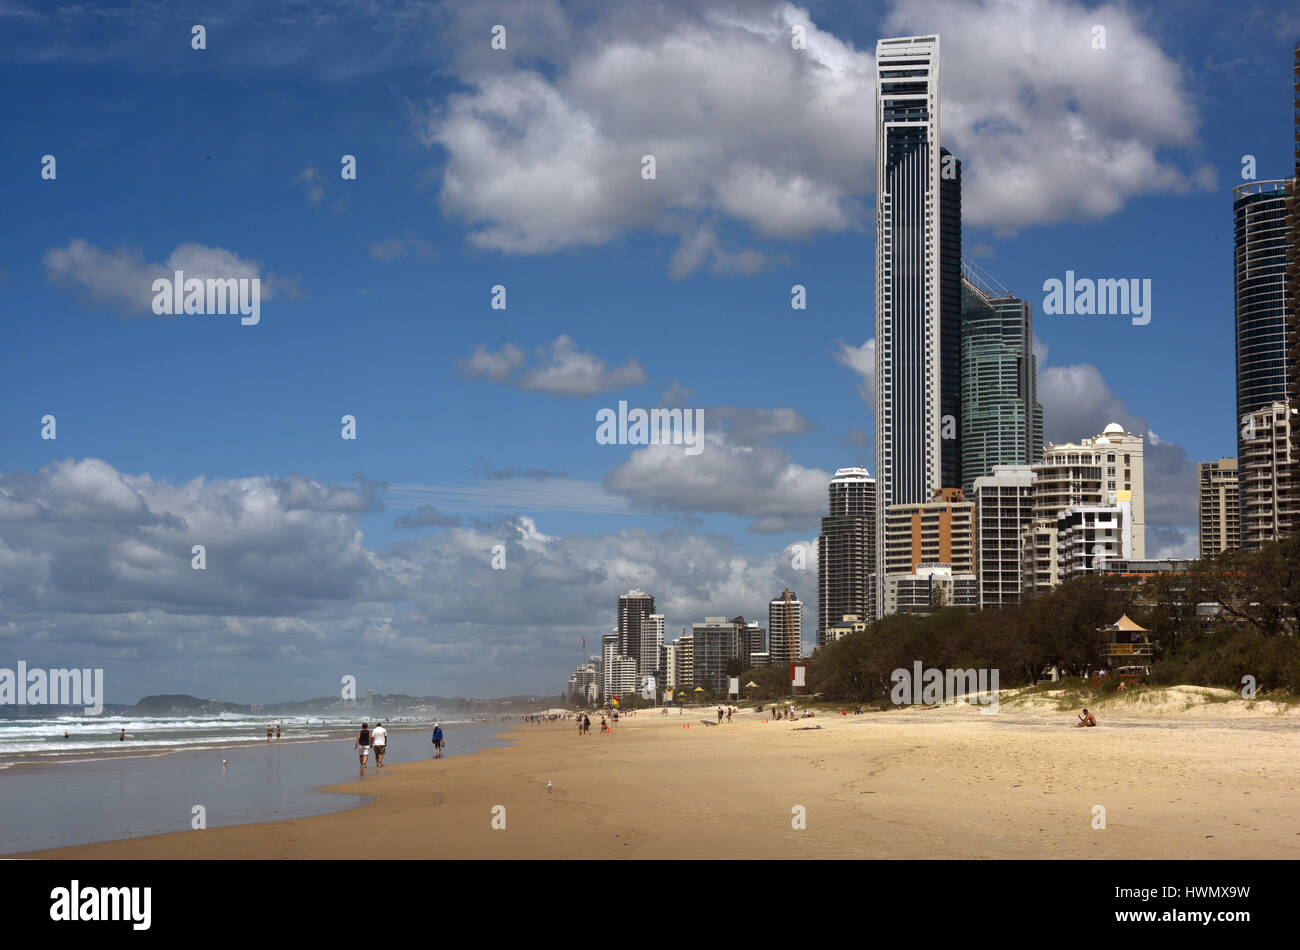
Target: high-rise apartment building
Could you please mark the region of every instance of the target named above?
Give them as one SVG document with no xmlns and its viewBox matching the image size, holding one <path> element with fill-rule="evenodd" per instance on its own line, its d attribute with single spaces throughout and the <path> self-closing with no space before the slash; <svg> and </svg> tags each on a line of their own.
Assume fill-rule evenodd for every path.
<svg viewBox="0 0 1300 950">
<path fill-rule="evenodd" d="M 1300 42 L 1294 48 L 1293 76 L 1294 104 L 1294 175 L 1287 189 L 1287 224 L 1288 228 L 1286 258 L 1286 319 L 1287 323 L 1289 400 L 1292 409 L 1300 409 Z M 1300 459 L 1294 453 L 1300 449 L 1293 445 L 1292 465 L 1300 465 Z M 1295 490 L 1300 493 L 1300 484 Z"/>
<path fill-rule="evenodd" d="M 976 574 L 975 518 L 974 503 L 966 499 L 961 488 L 946 488 L 936 491 L 932 499 L 924 503 L 892 505 L 887 513 L 885 525 L 885 574 L 914 574 L 922 564 L 944 564 L 950 566 L 953 574 Z"/>
<path fill-rule="evenodd" d="M 677 642 L 675 677 L 677 690 L 688 692 L 695 687 L 694 664 L 694 645 L 693 636 L 684 629 Z"/>
<path fill-rule="evenodd" d="M 1034 464 L 1034 514 L 1036 519 L 1054 520 L 1060 511 L 1073 506 L 1108 505 L 1123 501 L 1131 505 L 1134 558 L 1145 558 L 1144 445 L 1143 436 L 1128 433 L 1119 423 L 1110 423 L 1096 438 L 1085 438 L 1079 443 L 1051 444 L 1045 448 L 1041 462 Z"/>
<path fill-rule="evenodd" d="M 675 690 L 678 686 L 677 680 L 679 661 L 679 643 L 665 643 L 661 648 L 661 661 L 660 665 L 664 672 L 664 681 L 662 685 L 662 689 Z"/>
<path fill-rule="evenodd" d="M 654 676 L 658 684 L 664 677 L 664 671 L 661 665 L 661 649 L 664 643 L 665 619 L 663 615 L 651 613 L 643 617 L 640 626 L 640 645 L 637 669 L 638 683 L 648 676 Z"/>
<path fill-rule="evenodd" d="M 1288 233 L 1287 220 L 1287 180 L 1248 182 L 1234 188 L 1234 284 L 1237 417 L 1238 425 L 1238 460 L 1244 460 L 1245 440 L 1243 433 L 1249 414 L 1289 399 L 1288 358 L 1288 307 L 1286 278 Z"/>
<path fill-rule="evenodd" d="M 939 117 L 939 39 L 936 35 L 884 39 L 877 43 L 876 152 L 875 367 L 875 406 L 878 527 L 892 504 L 926 502 L 937 488 L 961 485 L 961 412 L 960 163 L 941 147 Z M 884 563 L 883 537 L 878 533 L 876 563 Z M 883 604 L 883 585 L 876 583 L 877 615 Z"/>
<path fill-rule="evenodd" d="M 1119 423 L 1110 423 L 1096 438 L 1085 438 L 1079 443 L 1049 444 L 1044 451 L 1042 461 L 1031 466 L 1033 473 L 1033 521 L 1021 531 L 1022 591 L 1046 590 L 1073 575 L 1073 560 L 1067 573 L 1057 535 L 1059 514 L 1068 509 L 1110 508 L 1122 504 L 1128 506 L 1121 522 L 1132 553 L 1126 556 L 1137 559 L 1145 558 L 1144 443 L 1142 436 L 1129 433 Z"/>
<path fill-rule="evenodd" d="M 605 635 L 602 640 L 601 671 L 601 689 L 603 698 L 607 701 L 616 696 L 620 697 L 635 691 L 637 685 L 637 664 L 634 658 L 621 652 L 620 647 L 622 640 L 620 633 L 616 630 Z"/>
<path fill-rule="evenodd" d="M 1033 521 L 1033 469 L 1027 465 L 999 465 L 992 466 L 991 473 L 974 480 L 974 500 L 976 515 L 978 601 L 981 609 L 1014 605 L 1020 602 L 1022 590 L 1021 536 L 1026 527 Z"/>
<path fill-rule="evenodd" d="M 736 622 L 741 631 L 742 641 L 742 647 L 741 656 L 747 669 L 759 665 L 755 658 L 765 655 L 767 651 L 767 631 L 761 627 L 758 621 L 746 621 L 741 617 L 737 617 Z"/>
<path fill-rule="evenodd" d="M 973 493 L 975 479 L 991 473 L 995 465 L 1029 465 L 1041 460 L 1043 445 L 1043 410 L 1037 400 L 1036 359 L 1033 348 L 1031 303 L 1017 298 L 971 262 L 963 264 L 961 362 L 962 415 L 960 429 L 962 486 L 969 496 Z"/>
<path fill-rule="evenodd" d="M 774 666 L 786 666 L 802 658 L 803 605 L 794 592 L 787 589 L 769 602 L 768 626 L 770 663 Z"/>
<path fill-rule="evenodd" d="M 725 617 L 707 617 L 703 623 L 693 623 L 692 628 L 694 679 L 696 685 L 714 693 L 725 693 L 727 685 L 726 667 L 730 661 L 741 659 L 744 643 L 743 626 Z"/>
<path fill-rule="evenodd" d="M 845 615 L 857 615 L 869 622 L 875 619 L 876 527 L 876 482 L 863 467 L 850 467 L 837 470 L 828 487 L 829 502 L 828 515 L 821 520 L 821 533 L 818 539 L 818 612 L 817 643 L 822 646 L 827 640 L 827 631 Z"/>
<path fill-rule="evenodd" d="M 1221 458 L 1216 462 L 1203 462 L 1197 464 L 1199 557 L 1207 558 L 1241 546 L 1239 480 L 1237 458 Z"/>
<path fill-rule="evenodd" d="M 1300 528 L 1300 474 L 1294 461 L 1297 455 L 1297 442 L 1300 438 L 1300 411 L 1282 400 L 1248 414 L 1244 428 L 1243 454 L 1239 460 L 1240 529 L 1242 549 L 1257 550 L 1266 542 L 1276 540 Z"/>
<path fill-rule="evenodd" d="M 655 612 L 653 596 L 637 588 L 618 598 L 618 615 L 619 653 L 636 661 L 639 673 L 641 667 L 642 625 L 646 618 Z M 657 661 L 657 647 L 654 659 Z"/>
</svg>

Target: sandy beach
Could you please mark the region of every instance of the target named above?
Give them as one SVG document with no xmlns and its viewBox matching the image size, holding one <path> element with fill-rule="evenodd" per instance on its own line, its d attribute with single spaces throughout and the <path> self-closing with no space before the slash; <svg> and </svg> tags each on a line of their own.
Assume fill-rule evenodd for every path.
<svg viewBox="0 0 1300 950">
<path fill-rule="evenodd" d="M 1006 706 L 995 716 L 961 705 L 773 723 L 750 711 L 719 727 L 702 724 L 706 710 L 625 716 L 614 734 L 579 737 L 573 722 L 511 726 L 511 745 L 451 759 L 402 764 L 332 790 L 375 797 L 362 807 L 316 817 L 137 838 L 28 854 L 48 858 L 612 858 L 1300 858 L 1300 722 L 1294 714 L 1246 711 L 1244 703 L 1198 704 L 1174 714 L 1166 702 L 1101 712 L 1098 729 L 1072 729 L 1070 713 Z M 1097 805 L 1105 807 L 1105 829 L 1093 828 Z M 801 807 L 806 828 L 792 827 Z"/>
</svg>

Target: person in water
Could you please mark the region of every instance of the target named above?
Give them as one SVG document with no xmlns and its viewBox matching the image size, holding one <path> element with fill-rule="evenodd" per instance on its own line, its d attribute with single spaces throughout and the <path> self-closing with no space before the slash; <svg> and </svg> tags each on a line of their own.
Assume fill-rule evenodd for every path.
<svg viewBox="0 0 1300 950">
<path fill-rule="evenodd" d="M 435 758 L 441 758 L 444 744 L 443 735 L 440 724 L 436 723 L 432 735 L 432 743 L 435 749 Z"/>
</svg>

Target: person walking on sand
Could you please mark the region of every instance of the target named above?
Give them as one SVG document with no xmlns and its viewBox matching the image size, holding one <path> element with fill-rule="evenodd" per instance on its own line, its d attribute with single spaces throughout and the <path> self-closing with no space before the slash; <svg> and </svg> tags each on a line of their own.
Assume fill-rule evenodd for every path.
<svg viewBox="0 0 1300 950">
<path fill-rule="evenodd" d="M 583 719 L 584 731 L 588 734 L 590 733 L 591 721 L 589 715 L 584 714 Z"/>
<path fill-rule="evenodd" d="M 354 750 L 359 750 L 359 762 L 361 771 L 364 772 L 367 765 L 370 750 L 371 736 L 369 729 L 368 724 L 363 722 L 362 726 L 354 745 Z"/>
<path fill-rule="evenodd" d="M 435 758 L 441 758 L 443 747 L 443 733 L 440 724 L 436 723 L 432 735 L 432 741 L 435 751 Z"/>
<path fill-rule="evenodd" d="M 731 724 L 732 716 L 734 709 L 729 706 L 727 710 L 726 720 L 728 724 Z"/>
<path fill-rule="evenodd" d="M 372 743 L 375 753 L 377 762 L 377 766 L 382 768 L 384 764 L 383 760 L 387 742 L 387 732 L 381 723 L 377 723 L 375 728 L 372 733 Z"/>
</svg>

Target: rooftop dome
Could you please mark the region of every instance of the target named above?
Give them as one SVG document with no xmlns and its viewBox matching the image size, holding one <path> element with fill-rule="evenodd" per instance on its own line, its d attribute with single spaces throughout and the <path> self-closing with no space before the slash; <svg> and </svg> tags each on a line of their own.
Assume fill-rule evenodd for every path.
<svg viewBox="0 0 1300 950">
<path fill-rule="evenodd" d="M 1116 422 L 1112 422 L 1103 429 L 1103 434 L 1124 434 L 1125 430 L 1123 426 Z"/>
</svg>

